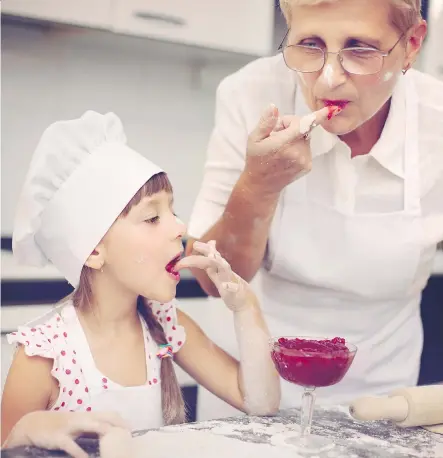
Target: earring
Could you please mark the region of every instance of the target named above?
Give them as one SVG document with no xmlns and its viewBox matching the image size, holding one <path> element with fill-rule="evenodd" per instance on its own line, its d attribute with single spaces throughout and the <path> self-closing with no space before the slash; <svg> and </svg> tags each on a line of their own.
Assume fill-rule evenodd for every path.
<svg viewBox="0 0 443 458">
<path fill-rule="evenodd" d="M 408 64 L 402 71 L 403 75 L 405 75 L 410 68 L 411 66 Z"/>
<path fill-rule="evenodd" d="M 100 272 L 103 273 L 103 267 L 104 263 L 102 263 L 100 268 Z"/>
</svg>

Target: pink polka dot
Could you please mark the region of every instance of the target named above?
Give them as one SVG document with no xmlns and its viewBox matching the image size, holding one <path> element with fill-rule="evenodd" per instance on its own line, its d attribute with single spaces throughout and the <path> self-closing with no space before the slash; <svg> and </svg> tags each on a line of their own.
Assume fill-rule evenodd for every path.
<svg viewBox="0 0 443 458">
<path fill-rule="evenodd" d="M 30 344 L 29 341 L 26 341 L 25 344 L 28 345 Z"/>
<path fill-rule="evenodd" d="M 35 332 L 38 330 L 35 328 L 31 328 L 31 332 Z"/>
<path fill-rule="evenodd" d="M 50 328 L 51 328 L 51 325 L 48 325 L 45 327 Z"/>
<path fill-rule="evenodd" d="M 51 339 L 48 339 L 48 342 L 51 343 Z"/>
<path fill-rule="evenodd" d="M 73 354 L 76 355 L 76 351 L 74 349 Z"/>
<path fill-rule="evenodd" d="M 79 385 L 78 384 L 80 383 L 79 379 L 75 379 L 75 384 Z"/>
<path fill-rule="evenodd" d="M 106 379 L 108 378 L 103 377 L 102 380 L 102 382 L 106 384 L 108 380 Z"/>
<path fill-rule="evenodd" d="M 70 375 L 71 374 L 71 370 L 68 369 L 65 371 L 67 375 Z"/>
<path fill-rule="evenodd" d="M 67 333 L 65 332 L 64 331 L 63 335 L 66 339 L 67 336 Z"/>
<path fill-rule="evenodd" d="M 18 334 L 15 332 L 12 333 L 13 337 L 14 336 Z"/>
<path fill-rule="evenodd" d="M 159 381 L 155 378 L 153 380 L 154 385 L 155 384 Z"/>
<path fill-rule="evenodd" d="M 163 321 L 162 318 L 159 318 L 159 322 L 161 323 Z"/>
<path fill-rule="evenodd" d="M 22 334 L 21 332 L 22 336 L 26 336 L 26 334 L 22 332 Z"/>
<path fill-rule="evenodd" d="M 71 389 L 68 393 L 69 396 L 72 396 L 73 392 Z"/>
<path fill-rule="evenodd" d="M 152 385 L 152 383 L 153 382 L 149 381 L 149 385 Z"/>
<path fill-rule="evenodd" d="M 171 342 L 172 341 L 172 337 L 168 337 L 168 341 Z"/>
<path fill-rule="evenodd" d="M 65 406 L 65 402 L 62 402 L 61 405 L 61 407 L 64 407 Z"/>
<path fill-rule="evenodd" d="M 179 341 L 177 342 L 178 346 L 181 346 L 183 344 L 181 343 L 183 342 Z"/>
<path fill-rule="evenodd" d="M 58 334 L 56 334 L 52 337 L 55 339 L 59 337 Z"/>
<path fill-rule="evenodd" d="M 108 389 L 108 386 L 107 385 L 103 385 L 103 387 L 104 389 Z"/>
<path fill-rule="evenodd" d="M 176 331 L 174 330 L 176 330 L 176 326 L 172 326 L 172 330 Z"/>
<path fill-rule="evenodd" d="M 59 322 L 61 319 L 60 317 L 57 317 L 56 320 L 57 321 Z"/>
<path fill-rule="evenodd" d="M 166 319 L 168 322 L 171 321 L 171 317 L 168 316 Z"/>
<path fill-rule="evenodd" d="M 36 344 L 36 346 L 40 348 L 42 346 L 40 344 Z"/>
<path fill-rule="evenodd" d="M 56 368 L 55 371 L 57 372 L 59 369 L 60 368 Z"/>
<path fill-rule="evenodd" d="M 62 356 L 65 356 L 66 355 L 66 351 L 62 350 L 61 353 Z"/>
<path fill-rule="evenodd" d="M 83 403 L 84 402 L 80 399 L 77 399 L 77 404 L 79 404 L 79 405 Z"/>
<path fill-rule="evenodd" d="M 62 391 L 65 392 L 66 392 L 66 387 L 64 387 Z"/>
<path fill-rule="evenodd" d="M 76 364 L 76 360 L 74 359 L 72 359 L 72 363 L 75 364 Z"/>
<path fill-rule="evenodd" d="M 155 313 L 158 315 L 160 314 L 160 310 Z"/>
<path fill-rule="evenodd" d="M 58 411 L 59 409 L 59 407 L 57 407 L 53 410 Z"/>
<path fill-rule="evenodd" d="M 91 411 L 92 410 L 91 407 L 87 407 L 86 411 Z"/>
<path fill-rule="evenodd" d="M 88 387 L 85 387 L 85 392 L 88 393 L 89 391 Z"/>
</svg>

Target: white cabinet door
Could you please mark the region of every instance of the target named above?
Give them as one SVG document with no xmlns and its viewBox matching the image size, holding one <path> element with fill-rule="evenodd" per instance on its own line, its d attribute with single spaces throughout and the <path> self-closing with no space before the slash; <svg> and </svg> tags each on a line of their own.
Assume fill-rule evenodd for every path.
<svg viewBox="0 0 443 458">
<path fill-rule="evenodd" d="M 110 17 L 111 0 L 1 0 L 1 7 L 2 13 L 31 18 L 71 24 L 82 26 L 107 29 L 110 28 Z"/>
<path fill-rule="evenodd" d="M 169 41 L 254 55 L 266 55 L 272 52 L 274 21 L 274 0 L 116 0 L 113 4 L 113 21 L 114 30 L 121 33 L 149 37 Z"/>
</svg>

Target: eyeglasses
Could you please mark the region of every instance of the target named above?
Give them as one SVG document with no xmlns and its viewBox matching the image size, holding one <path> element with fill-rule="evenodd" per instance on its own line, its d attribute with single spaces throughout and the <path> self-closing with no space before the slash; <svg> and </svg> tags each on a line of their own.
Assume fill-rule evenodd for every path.
<svg viewBox="0 0 443 458">
<path fill-rule="evenodd" d="M 403 33 L 392 48 L 385 52 L 367 47 L 354 47 L 344 48 L 337 52 L 330 52 L 316 46 L 298 45 L 288 45 L 283 48 L 283 44 L 289 32 L 289 29 L 278 49 L 282 51 L 285 62 L 288 68 L 301 73 L 311 73 L 321 71 L 326 63 L 326 56 L 330 54 L 334 54 L 338 56 L 339 61 L 342 67 L 347 73 L 359 75 L 370 75 L 378 73 L 382 70 L 384 63 L 384 59 L 389 56 L 404 36 Z"/>
</svg>

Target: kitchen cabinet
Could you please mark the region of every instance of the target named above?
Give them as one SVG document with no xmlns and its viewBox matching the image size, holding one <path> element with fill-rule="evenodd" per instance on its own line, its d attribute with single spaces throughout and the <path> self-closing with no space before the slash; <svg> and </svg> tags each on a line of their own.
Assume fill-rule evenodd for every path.
<svg viewBox="0 0 443 458">
<path fill-rule="evenodd" d="M 2 14 L 8 14 L 21 17 L 76 25 L 101 29 L 111 29 L 110 16 L 112 0 L 1 0 L 1 7 Z"/>
<path fill-rule="evenodd" d="M 178 0 L 114 0 L 112 12 L 113 16 L 112 20 L 114 31 L 125 34 L 140 36 L 163 40 L 252 55 L 267 55 L 272 52 L 274 23 L 274 12 L 275 6 L 273 0 L 194 0 L 190 1 Z"/>
</svg>

